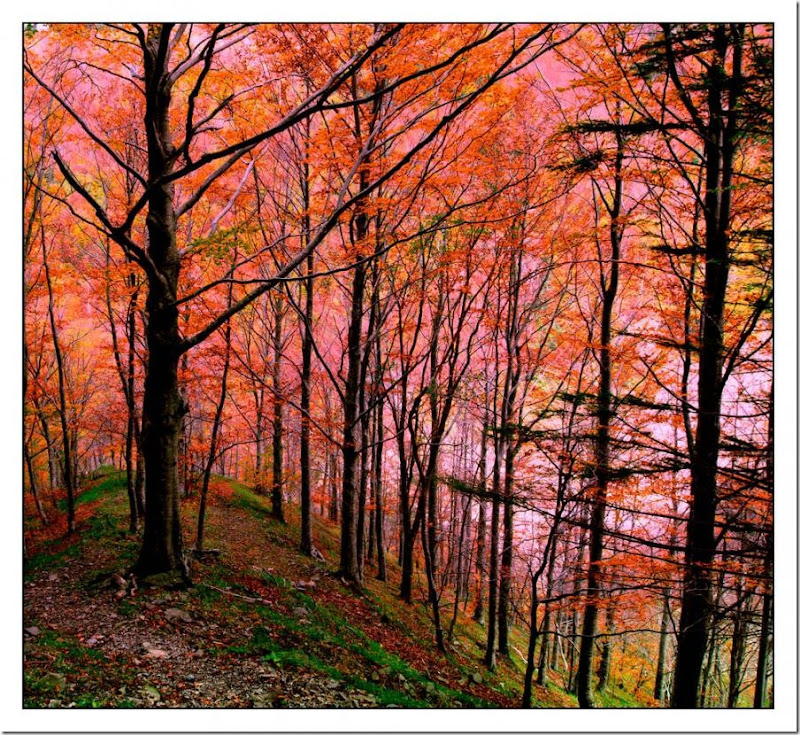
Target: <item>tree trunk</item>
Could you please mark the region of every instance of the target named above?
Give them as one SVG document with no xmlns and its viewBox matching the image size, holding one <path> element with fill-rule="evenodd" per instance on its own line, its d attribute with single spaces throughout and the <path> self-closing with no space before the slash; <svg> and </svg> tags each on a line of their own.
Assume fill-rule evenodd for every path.
<svg viewBox="0 0 800 735">
<path fill-rule="evenodd" d="M 219 431 L 222 424 L 222 417 L 227 396 L 227 382 L 230 363 L 231 345 L 231 320 L 225 324 L 224 335 L 225 348 L 223 370 L 221 380 L 219 400 L 216 407 L 211 434 L 208 459 L 205 466 L 203 477 L 198 515 L 195 551 L 203 552 L 204 531 L 207 499 L 212 467 L 217 457 L 217 446 Z M 230 283 L 228 291 L 228 308 L 231 304 L 233 287 Z"/>
<path fill-rule="evenodd" d="M 283 345 L 283 338 L 282 331 L 284 311 L 284 307 L 281 294 L 276 294 L 273 301 L 274 309 L 273 354 L 272 378 L 273 398 L 272 441 L 273 456 L 271 494 L 272 516 L 281 522 L 285 522 L 283 503 L 283 416 L 284 398 L 282 392 L 282 378 L 281 374 Z"/>
<path fill-rule="evenodd" d="M 383 444 L 384 438 L 383 415 L 383 398 L 379 398 L 375 411 L 376 441 L 373 464 L 373 491 L 375 503 L 375 537 L 378 569 L 377 579 L 384 582 L 387 578 L 385 552 L 384 526 L 383 489 L 382 473 L 383 469 Z M 378 363 L 380 366 L 380 350 L 378 346 Z M 380 345 L 380 331 L 377 344 Z"/>
<path fill-rule="evenodd" d="M 59 414 L 62 434 L 64 459 L 62 472 L 62 476 L 67 494 L 67 533 L 72 534 L 75 529 L 75 480 L 73 472 L 72 451 L 68 414 L 65 367 L 55 317 L 54 297 L 45 241 L 45 230 L 41 227 L 42 256 L 48 295 L 48 312 L 57 370 L 59 395 Z"/>
<path fill-rule="evenodd" d="M 364 261 L 359 257 L 354 266 L 351 310 L 347 344 L 348 364 L 343 410 L 344 416 L 342 452 L 341 532 L 340 551 L 340 573 L 344 579 L 360 584 L 358 564 L 356 523 L 357 517 L 356 475 L 359 452 L 357 445 L 359 393 L 359 380 L 361 373 L 361 330 L 366 274 Z M 356 242 L 360 242 L 366 235 L 367 220 L 365 214 L 361 213 L 356 216 Z"/>
<path fill-rule="evenodd" d="M 495 455 L 492 488 L 492 502 L 489 559 L 489 576 L 488 583 L 489 587 L 487 640 L 484 663 L 488 669 L 493 670 L 495 666 L 496 656 L 497 611 L 498 575 L 499 562 L 498 553 L 500 514 L 500 503 L 499 499 L 500 483 L 500 458 L 502 454 L 502 442 L 498 437 L 495 441 Z"/>
<path fill-rule="evenodd" d="M 672 706 L 678 708 L 696 707 L 703 661 L 713 611 L 711 570 L 715 554 L 715 535 L 714 526 L 717 498 L 717 469 L 720 433 L 720 408 L 723 386 L 722 367 L 724 351 L 724 316 L 730 259 L 729 246 L 731 187 L 736 146 L 737 119 L 736 112 L 738 91 L 741 83 L 741 30 L 731 26 L 734 43 L 732 71 L 726 72 L 726 59 L 729 46 L 728 31 L 723 24 L 712 26 L 714 57 L 705 90 L 708 108 L 708 121 L 704 126 L 706 178 L 703 208 L 705 224 L 705 274 L 702 299 L 697 386 L 697 417 L 693 450 L 690 460 L 691 482 L 691 505 L 686 533 L 685 567 L 681 614 L 679 624 Z M 668 55 L 672 52 L 669 34 L 665 32 Z M 724 110 L 723 99 L 727 91 L 728 110 Z M 671 65 L 673 78 L 676 73 Z"/>
<path fill-rule="evenodd" d="M 537 580 L 535 577 L 532 582 L 531 606 L 530 615 L 530 633 L 528 645 L 526 667 L 524 678 L 524 687 L 522 701 L 522 708 L 530 708 L 532 704 L 532 695 L 534 664 L 538 633 L 537 620 L 539 602 L 538 601 Z"/>
<path fill-rule="evenodd" d="M 311 492 L 310 425 L 312 348 L 313 298 L 313 280 L 314 271 L 313 254 L 307 259 L 307 279 L 305 283 L 305 309 L 303 317 L 301 392 L 300 407 L 301 411 L 300 422 L 301 506 L 301 552 L 309 556 L 313 551 Z M 304 163 L 303 191 L 305 200 L 308 197 L 307 164 Z M 304 232 L 308 232 L 308 216 L 304 214 L 303 221 Z"/>
<path fill-rule="evenodd" d="M 514 461 L 515 449 L 510 439 L 506 446 L 503 511 L 503 543 L 501 559 L 500 580 L 498 600 L 498 653 L 509 656 L 509 607 L 511 588 L 511 576 L 513 557 L 513 501 Z"/>
<path fill-rule="evenodd" d="M 485 619 L 484 601 L 485 591 L 485 566 L 486 560 L 485 556 L 486 536 L 486 504 L 484 499 L 479 499 L 479 506 L 478 523 L 476 535 L 477 539 L 476 558 L 476 574 L 475 597 L 476 601 L 473 619 L 483 626 Z M 486 494 L 486 466 L 488 421 L 484 420 L 482 428 L 478 474 L 479 476 L 480 490 L 482 494 Z"/>
<path fill-rule="evenodd" d="M 605 612 L 605 629 L 606 635 L 601 644 L 601 653 L 600 664 L 598 670 L 598 678 L 597 691 L 603 691 L 609 683 L 611 666 L 611 658 L 613 635 L 615 631 L 614 618 L 614 603 L 612 602 L 607 605 Z"/>
<path fill-rule="evenodd" d="M 729 682 L 727 702 L 727 708 L 736 708 L 740 692 L 746 642 L 747 628 L 745 617 L 746 612 L 741 610 L 741 599 L 734 614 L 734 625 L 731 644 L 729 671 Z"/>
<path fill-rule="evenodd" d="M 769 643 L 771 626 L 772 596 L 770 593 L 766 593 L 763 598 L 757 665 L 753 708 L 763 708 L 765 704 L 765 696 L 767 692 L 767 677 L 769 653 Z"/>
<path fill-rule="evenodd" d="M 664 700 L 665 694 L 665 685 L 666 663 L 667 649 L 669 633 L 668 627 L 670 618 L 669 609 L 669 598 L 667 593 L 665 593 L 663 603 L 660 627 L 659 638 L 658 656 L 656 669 L 654 689 L 654 698 L 660 702 Z"/>
<path fill-rule="evenodd" d="M 613 308 L 618 286 L 620 250 L 623 227 L 620 223 L 623 187 L 622 168 L 624 153 L 621 131 L 617 127 L 614 173 L 614 190 L 610 226 L 610 239 L 611 249 L 608 278 L 601 270 L 602 293 L 599 386 L 596 414 L 597 430 L 595 445 L 596 467 L 596 482 L 592 499 L 592 509 L 590 525 L 591 533 L 589 553 L 589 566 L 577 680 L 577 693 L 580 707 L 594 707 L 592 687 L 593 661 L 598 612 L 597 602 L 601 591 L 602 577 L 601 565 L 603 554 L 606 502 L 610 474 L 609 459 L 611 409 L 611 327 Z"/>
<path fill-rule="evenodd" d="M 40 500 L 37 485 L 35 472 L 27 440 L 23 444 L 24 457 L 28 471 L 30 484 L 30 491 L 33 498 L 38 515 L 43 525 L 48 525 L 48 520 Z"/>
<path fill-rule="evenodd" d="M 188 408 L 180 393 L 178 379 L 178 363 L 181 355 L 177 308 L 175 304 L 180 263 L 176 239 L 173 183 L 162 183 L 173 168 L 169 113 L 171 98 L 171 84 L 167 68 L 170 25 L 148 27 L 145 58 L 146 125 L 148 156 L 148 180 L 151 190 L 146 221 L 148 236 L 147 253 L 155 268 L 148 272 L 147 318 L 146 335 L 148 354 L 144 389 L 142 442 L 145 470 L 145 527 L 141 550 L 135 568 L 140 576 L 179 571 L 186 577 L 187 571 L 183 560 L 177 472 L 178 444 L 181 432 L 181 422 Z"/>
</svg>

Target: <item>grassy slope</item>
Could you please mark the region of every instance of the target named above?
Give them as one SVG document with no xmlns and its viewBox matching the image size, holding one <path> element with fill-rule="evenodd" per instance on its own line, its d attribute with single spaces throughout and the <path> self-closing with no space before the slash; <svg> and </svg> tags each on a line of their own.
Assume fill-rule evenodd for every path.
<svg viewBox="0 0 800 735">
<path fill-rule="evenodd" d="M 406 605 L 398 600 L 399 568 L 389 558 L 389 583 L 376 582 L 373 568 L 368 568 L 364 592 L 356 594 L 333 577 L 338 546 L 338 528 L 324 520 L 315 518 L 315 542 L 329 562 L 308 559 L 295 550 L 299 546 L 297 510 L 290 504 L 286 526 L 271 519 L 267 500 L 240 483 L 218 478 L 212 486 L 205 548 L 220 548 L 221 556 L 194 565 L 194 584 L 184 599 L 183 608 L 233 633 L 223 645 L 209 648 L 209 654 L 219 657 L 220 666 L 234 664 L 238 657 L 255 657 L 284 671 L 313 672 L 339 682 L 348 689 L 368 693 L 379 706 L 428 707 L 519 706 L 524 662 L 516 655 L 500 661 L 496 672 L 488 674 L 480 664 L 484 629 L 460 613 L 453 642 L 444 658 L 434 648 L 431 622 L 424 604 Z M 127 534 L 124 475 L 108 471 L 79 497 L 80 530 L 74 539 L 34 539 L 25 575 L 29 579 L 90 553 L 94 559 L 106 560 L 107 572 L 128 567 L 135 558 L 139 540 Z M 125 680 L 125 666 L 111 665 L 100 653 L 67 636 L 45 632 L 36 643 L 52 649 L 45 668 L 31 662 L 26 668 L 26 704 L 39 707 L 48 694 L 44 674 L 69 672 L 79 663 L 86 693 L 77 706 L 131 706 L 127 699 L 102 695 Z M 575 699 L 554 686 L 535 689 L 535 706 L 575 707 Z M 146 594 L 119 602 L 116 609 L 123 615 L 137 616 L 147 604 Z M 620 694 L 600 695 L 604 706 L 638 706 L 637 702 Z M 184 503 L 185 534 L 195 531 L 196 500 Z M 511 646 L 524 651 L 525 636 L 514 630 Z M 98 578 L 96 567 L 91 576 L 76 582 L 89 590 Z M 244 638 L 232 632 L 246 630 Z"/>
</svg>

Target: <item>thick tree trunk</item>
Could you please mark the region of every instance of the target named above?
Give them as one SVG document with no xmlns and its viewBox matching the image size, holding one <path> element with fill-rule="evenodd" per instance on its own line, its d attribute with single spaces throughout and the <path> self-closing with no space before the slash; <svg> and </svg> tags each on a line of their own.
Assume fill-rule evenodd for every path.
<svg viewBox="0 0 800 735">
<path fill-rule="evenodd" d="M 360 584 L 357 550 L 357 465 L 360 452 L 357 446 L 359 393 L 359 382 L 362 356 L 361 333 L 366 274 L 365 263 L 359 258 L 354 265 L 351 310 L 347 344 L 348 369 L 346 381 L 343 411 L 344 415 L 342 454 L 341 533 L 340 550 L 340 573 L 343 578 Z M 366 235 L 366 215 L 358 214 L 356 220 L 362 224 L 356 226 L 357 237 L 356 242 L 360 242 Z"/>
<path fill-rule="evenodd" d="M 142 546 L 135 568 L 140 576 L 179 571 L 186 576 L 182 545 L 177 472 L 178 445 L 182 419 L 188 409 L 179 390 L 178 365 L 181 354 L 176 300 L 180 261 L 176 238 L 173 183 L 162 183 L 172 170 L 172 149 L 169 116 L 171 85 L 167 67 L 170 26 L 150 26 L 146 40 L 145 59 L 146 125 L 148 156 L 148 180 L 152 186 L 146 223 L 149 238 L 147 253 L 155 268 L 148 275 L 146 342 L 148 349 L 143 405 L 142 447 L 145 469 L 145 526 Z"/>
<path fill-rule="evenodd" d="M 708 122 L 704 126 L 706 180 L 703 208 L 705 224 L 705 276 L 702 301 L 697 384 L 697 420 L 690 464 L 691 478 L 691 506 L 686 532 L 685 570 L 681 614 L 679 624 L 672 706 L 678 708 L 696 707 L 703 661 L 713 612 L 711 571 L 716 545 L 714 525 L 717 500 L 717 469 L 720 434 L 720 409 L 723 387 L 724 317 L 730 259 L 729 244 L 731 190 L 737 126 L 736 108 L 738 91 L 741 81 L 741 31 L 731 26 L 734 43 L 733 64 L 729 74 L 725 69 L 729 46 L 728 27 L 721 24 L 713 26 L 714 70 L 707 77 Z M 666 43 L 671 54 L 671 41 L 667 35 Z M 728 109 L 724 110 L 723 99 L 726 95 Z"/>
</svg>

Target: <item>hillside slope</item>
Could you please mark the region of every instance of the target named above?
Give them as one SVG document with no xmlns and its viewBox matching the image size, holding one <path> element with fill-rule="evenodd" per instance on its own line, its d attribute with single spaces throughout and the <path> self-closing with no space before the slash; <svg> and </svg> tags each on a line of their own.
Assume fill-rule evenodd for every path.
<svg viewBox="0 0 800 735">
<path fill-rule="evenodd" d="M 316 541 L 328 563 L 300 555 L 292 507 L 287 526 L 270 519 L 267 501 L 237 482 L 219 479 L 211 485 L 206 547 L 221 552 L 194 563 L 192 587 L 180 590 L 160 586 L 125 590 L 120 576 L 135 558 L 139 540 L 127 533 L 123 476 L 108 472 L 80 497 L 78 531 L 71 539 L 35 537 L 29 547 L 24 594 L 24 705 L 32 707 L 517 707 L 522 662 L 502 660 L 496 672 L 489 675 L 480 664 L 482 629 L 469 620 L 460 625 L 445 657 L 433 647 L 432 627 L 424 604 L 405 605 L 396 597 L 397 568 L 390 568 L 390 582 L 375 582 L 370 569 L 365 589 L 358 594 L 335 577 L 336 529 L 320 519 L 315 529 Z M 554 688 L 536 690 L 538 706 L 573 707 L 575 699 Z M 184 505 L 186 536 L 195 527 L 196 501 Z"/>
</svg>

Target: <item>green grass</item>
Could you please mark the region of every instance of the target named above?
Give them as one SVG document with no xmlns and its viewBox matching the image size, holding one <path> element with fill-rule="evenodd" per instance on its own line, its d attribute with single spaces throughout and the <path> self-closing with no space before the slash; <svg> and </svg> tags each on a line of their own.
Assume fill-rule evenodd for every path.
<svg viewBox="0 0 800 735">
<path fill-rule="evenodd" d="M 608 708 L 638 708 L 643 706 L 630 692 L 620 688 L 616 682 L 610 682 L 604 690 L 595 692 L 595 701 L 597 706 Z"/>
<path fill-rule="evenodd" d="M 303 622 L 272 607 L 256 605 L 257 612 L 264 625 L 254 628 L 252 639 L 245 644 L 230 646 L 225 651 L 235 654 L 258 654 L 263 656 L 265 661 L 275 665 L 311 668 L 334 678 L 341 678 L 346 684 L 371 693 L 383 704 L 393 703 L 405 706 L 429 706 L 431 701 L 440 706 L 446 706 L 456 700 L 470 707 L 484 707 L 486 702 L 465 692 L 454 690 L 441 683 L 433 681 L 348 622 L 337 612 L 300 591 L 291 590 L 286 597 L 293 605 L 305 607 L 308 612 L 307 622 Z M 346 665 L 348 657 L 360 670 L 366 665 L 393 686 L 366 680 L 358 675 L 344 673 L 322 662 L 315 652 L 336 649 Z"/>
<path fill-rule="evenodd" d="M 68 698 L 70 693 L 55 688 L 52 684 L 53 675 L 63 677 L 63 681 L 77 685 L 83 690 L 72 699 L 76 707 L 89 708 L 119 706 L 106 694 L 131 678 L 130 674 L 110 661 L 102 652 L 84 645 L 73 636 L 44 629 L 34 640 L 25 645 L 29 647 L 23 681 L 24 707 L 42 707 L 52 698 Z"/>
<path fill-rule="evenodd" d="M 105 467 L 99 469 L 96 474 L 101 479 L 93 484 L 85 490 L 78 493 L 75 499 L 75 506 L 93 502 L 100 500 L 120 490 L 127 490 L 126 483 L 126 474 L 111 467 Z M 57 504 L 58 508 L 62 511 L 66 511 L 67 507 L 67 502 L 66 498 L 61 498 Z"/>
<path fill-rule="evenodd" d="M 25 561 L 25 581 L 30 580 L 35 572 L 60 568 L 68 559 L 78 557 L 89 548 L 91 553 L 102 547 L 106 547 L 112 550 L 115 561 L 110 571 L 129 565 L 134 561 L 137 550 L 137 541 L 127 533 L 127 503 L 123 502 L 126 485 L 125 474 L 110 468 L 103 468 L 98 482 L 79 495 L 76 504 L 101 501 L 95 514 L 89 517 L 70 539 L 58 538 L 42 542 L 39 551 Z M 63 498 L 60 502 L 66 507 Z"/>
</svg>

